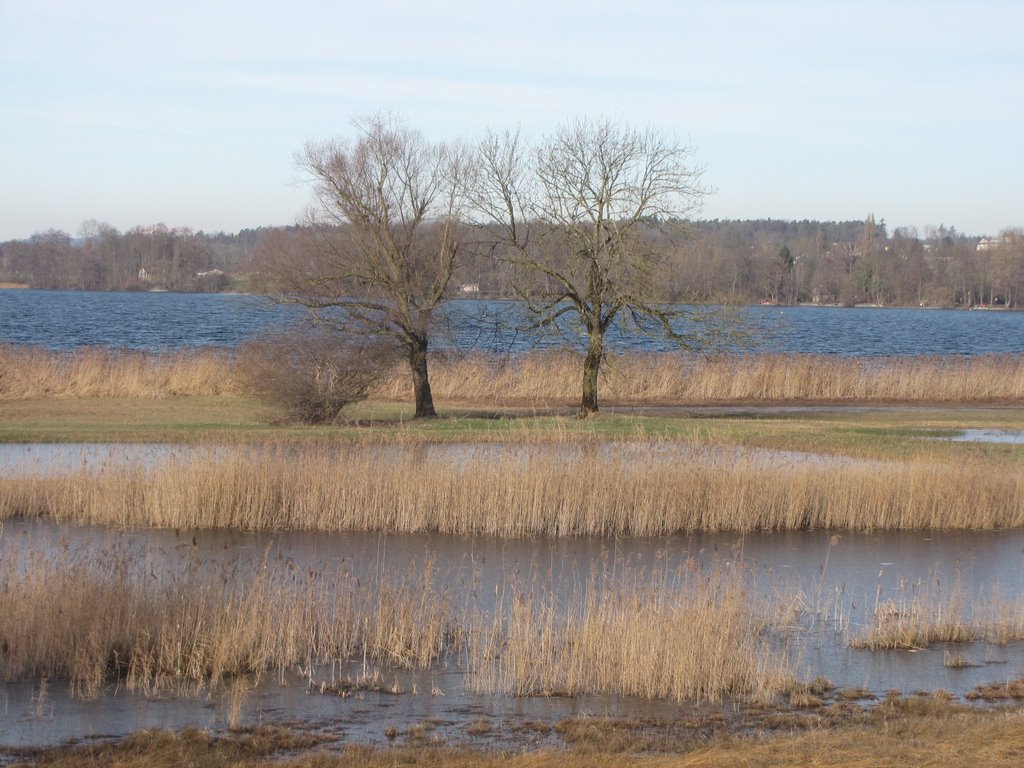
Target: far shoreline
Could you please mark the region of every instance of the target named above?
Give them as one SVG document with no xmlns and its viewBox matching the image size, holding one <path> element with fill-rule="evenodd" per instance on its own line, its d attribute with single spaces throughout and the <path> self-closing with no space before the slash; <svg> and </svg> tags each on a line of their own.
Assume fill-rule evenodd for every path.
<svg viewBox="0 0 1024 768">
<path fill-rule="evenodd" d="M 915 310 L 936 310 L 1018 312 L 1024 311 L 1024 306 L 1007 307 L 1003 306 L 975 305 L 970 306 L 954 305 L 875 304 L 859 303 L 853 305 L 803 302 L 793 304 L 764 302 L 733 305 L 709 303 L 695 304 L 691 306 L 733 306 L 749 308 L 774 309 L 782 310 L 804 308 L 869 310 L 873 309 L 896 310 L 900 309 Z M 160 288 L 139 291 L 133 290 L 108 290 L 104 291 L 73 289 L 37 288 L 25 283 L 0 282 L 0 290 L 22 290 L 55 293 L 98 294 L 151 294 L 243 296 L 260 298 L 262 294 L 236 290 L 212 291 L 176 291 Z M 491 295 L 465 296 L 460 295 L 449 298 L 451 302 L 486 301 L 503 302 L 520 300 L 514 297 L 490 296 Z"/>
</svg>

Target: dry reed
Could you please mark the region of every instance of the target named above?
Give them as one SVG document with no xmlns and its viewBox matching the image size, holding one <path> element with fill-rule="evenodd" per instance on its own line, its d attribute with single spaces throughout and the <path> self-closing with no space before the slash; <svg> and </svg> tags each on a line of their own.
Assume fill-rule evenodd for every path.
<svg viewBox="0 0 1024 768">
<path fill-rule="evenodd" d="M 998 403 L 1024 401 L 1024 357 L 1012 355 L 861 358 L 820 355 L 725 355 L 712 358 L 666 354 L 632 354 L 609 358 L 601 372 L 600 391 L 604 401 L 626 403 L 887 402 Z M 61 352 L 0 344 L 0 400 L 41 398 L 116 397 L 154 398 L 181 395 L 240 394 L 247 388 L 231 353 L 211 350 L 153 353 L 93 348 Z M 438 401 L 541 406 L 565 404 L 578 400 L 581 372 L 579 356 L 569 352 L 538 352 L 514 357 L 436 355 L 430 363 L 433 395 Z M 369 391 L 372 398 L 401 401 L 411 398 L 408 368 L 398 364 Z"/>
<path fill-rule="evenodd" d="M 367 661 L 392 667 L 426 669 L 444 658 L 465 659 L 474 688 L 524 695 L 593 692 L 697 702 L 776 693 L 789 686 L 787 665 L 758 638 L 766 625 L 746 595 L 746 570 L 715 569 L 703 575 L 693 562 L 679 575 L 613 569 L 589 580 L 586 590 L 553 584 L 536 574 L 506 590 L 510 600 L 490 606 L 469 596 L 457 607 L 451 584 L 435 583 L 431 563 L 412 567 L 404 577 L 357 577 L 267 558 L 253 563 L 219 565 L 190 558 L 175 567 L 158 551 L 126 552 L 49 551 L 30 545 L 6 552 L 0 568 L 0 675 L 5 680 L 68 680 L 73 694 L 92 698 L 113 680 L 131 691 L 193 693 L 226 685 L 234 708 L 250 685 L 244 677 L 296 669 L 314 690 L 342 689 L 346 681 L 335 679 L 335 662 Z"/>
<path fill-rule="evenodd" d="M 952 463 L 922 459 L 906 462 L 806 461 L 785 463 L 752 451 L 714 452 L 686 451 L 673 444 L 643 444 L 621 453 L 591 446 L 522 446 L 515 451 L 456 451 L 419 446 L 201 449 L 150 467 L 124 464 L 52 477 L 10 474 L 0 478 L 0 519 L 18 516 L 127 527 L 226 528 L 257 530 L 386 531 L 500 535 L 618 535 L 659 536 L 682 532 L 820 529 L 891 530 L 922 529 L 992 529 L 1024 526 L 1024 476 L 979 459 Z"/>
<path fill-rule="evenodd" d="M 159 353 L 91 347 L 65 352 L 25 346 L 0 345 L 0 400 L 18 400 L 40 398 L 156 398 L 178 396 L 202 396 L 238 394 L 241 388 L 231 357 L 223 351 L 199 350 Z"/>
<path fill-rule="evenodd" d="M 602 399 L 613 402 L 686 404 L 748 402 L 954 402 L 973 403 L 1018 402 L 1024 399 L 1024 357 L 1013 355 L 993 355 L 974 357 L 933 356 L 865 358 L 802 354 L 721 355 L 712 358 L 667 354 L 631 354 L 609 358 L 602 369 L 599 385 Z M 431 371 L 432 390 L 438 400 L 543 405 L 573 402 L 580 396 L 581 361 L 577 355 L 566 352 L 548 352 L 509 357 L 468 356 L 433 360 Z M 399 400 L 408 398 L 407 374 L 398 368 L 371 392 L 371 397 Z"/>
<path fill-rule="evenodd" d="M 507 595 L 508 609 L 497 609 L 493 622 L 473 632 L 470 653 L 474 691 L 499 692 L 520 696 L 598 693 L 677 701 L 720 701 L 727 697 L 768 699 L 792 686 L 786 659 L 768 649 L 763 633 L 767 622 L 758 613 L 746 590 L 747 575 L 739 569 L 716 568 L 704 573 L 692 567 L 673 574 L 647 574 L 632 568 L 622 573 L 599 573 L 575 588 L 548 590 L 535 583 L 513 587 Z"/>
<path fill-rule="evenodd" d="M 1024 638 L 1024 598 L 1008 599 L 996 585 L 987 593 L 969 598 L 959 578 L 948 584 L 935 576 L 930 579 L 901 584 L 898 596 L 884 599 L 877 595 L 869 626 L 854 635 L 849 642 L 850 647 L 873 650 L 894 649 L 914 650 L 927 647 L 936 643 L 965 643 L 978 640 L 1001 645 Z M 946 656 L 945 666 L 971 666 L 970 660 L 960 653 Z"/>
<path fill-rule="evenodd" d="M 979 635 L 965 613 L 967 598 L 963 586 L 958 580 L 951 585 L 944 585 L 940 579 L 932 578 L 925 581 L 902 583 L 899 598 L 883 600 L 876 598 L 871 625 L 865 632 L 849 641 L 851 647 L 873 650 L 892 649 L 914 650 L 927 647 L 938 642 L 955 643 L 970 642 Z"/>
<path fill-rule="evenodd" d="M 364 584 L 345 572 L 297 571 L 292 563 L 271 561 L 245 568 L 217 568 L 194 560 L 172 572 L 157 558 L 122 551 L 90 557 L 65 551 L 56 556 L 38 551 L 7 551 L 0 568 L 0 675 L 4 680 L 65 679 L 75 695 L 95 697 L 110 680 L 119 680 L 130 692 L 199 691 L 240 675 L 253 675 L 362 656 L 374 662 L 401 667 L 427 667 L 436 658 L 449 632 L 450 596 L 437 592 L 417 575 L 397 579 L 385 576 Z"/>
</svg>

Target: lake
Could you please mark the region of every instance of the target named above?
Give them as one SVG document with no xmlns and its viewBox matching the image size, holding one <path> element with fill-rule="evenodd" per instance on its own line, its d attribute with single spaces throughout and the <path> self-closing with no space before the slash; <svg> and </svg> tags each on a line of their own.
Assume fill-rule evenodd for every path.
<svg viewBox="0 0 1024 768">
<path fill-rule="evenodd" d="M 851 649 L 849 642 L 870 624 L 873 605 L 919 597 L 936 584 L 959 585 L 967 614 L 980 608 L 998 586 L 1007 597 L 1024 591 L 1024 531 L 976 532 L 848 532 L 837 536 L 827 531 L 675 536 L 663 538 L 536 538 L 512 539 L 411 534 L 139 530 L 132 531 L 59 525 L 43 521 L 7 521 L 0 536 L 0 556 L 33 552 L 60 560 L 72 552 L 87 559 L 118 553 L 118 562 L 136 564 L 145 582 L 187 566 L 242 573 L 284 562 L 297 573 L 343 571 L 366 584 L 382 571 L 410 572 L 429 563 L 435 588 L 457 595 L 461 604 L 495 610 L 495 595 L 513 581 L 555 591 L 583 584 L 597 563 L 610 564 L 614 578 L 685 569 L 690 562 L 702 567 L 743 567 L 756 602 L 800 608 L 772 631 L 787 649 L 802 680 L 823 674 L 841 688 L 864 688 L 880 698 L 889 690 L 946 690 L 960 696 L 975 686 L 1024 676 L 1024 643 L 937 645 L 918 652 Z M 385 675 L 402 693 L 374 692 L 348 697 L 321 693 L 316 686 L 335 672 L 327 667 L 269 675 L 248 694 L 240 714 L 243 723 L 274 723 L 299 718 L 314 730 L 318 723 L 355 741 L 387 744 L 386 727 L 407 728 L 426 719 L 438 720 L 438 730 L 454 738 L 474 720 L 551 722 L 581 714 L 626 717 L 676 717 L 693 706 L 619 696 L 517 697 L 472 692 L 460 658 L 443 658 L 424 671 L 387 670 Z M 8 746 L 49 743 L 88 736 L 122 734 L 145 727 L 225 727 L 229 703 L 225 691 L 194 697 L 129 695 L 112 687 L 98 698 L 85 701 L 67 696 L 62 681 L 52 681 L 41 703 L 38 681 L 0 685 L 0 744 Z M 964 653 L 975 663 L 958 668 L 944 663 L 950 653 Z M 358 674 L 357 659 L 345 671 Z"/>
<path fill-rule="evenodd" d="M 161 350 L 208 346 L 232 348 L 267 330 L 300 321 L 304 315 L 300 308 L 275 306 L 260 297 L 218 294 L 60 292 L 2 289 L 0 293 L 0 343 L 27 344 L 62 350 L 92 345 Z M 822 307 L 795 307 L 748 307 L 737 310 L 751 338 L 744 348 L 762 352 L 809 353 L 874 356 L 887 355 L 975 355 L 995 353 L 1024 353 L 1024 312 Z M 512 353 L 571 344 L 581 345 L 580 339 L 527 330 L 531 319 L 520 301 L 458 300 L 449 303 L 437 318 L 432 344 L 435 349 Z M 662 351 L 674 349 L 669 342 L 619 325 L 609 332 L 608 345 L 615 351 Z"/>
</svg>

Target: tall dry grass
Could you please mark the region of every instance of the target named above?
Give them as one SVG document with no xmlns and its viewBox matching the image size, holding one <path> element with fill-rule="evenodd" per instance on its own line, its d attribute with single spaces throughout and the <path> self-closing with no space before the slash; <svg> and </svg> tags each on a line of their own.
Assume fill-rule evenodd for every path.
<svg viewBox="0 0 1024 768">
<path fill-rule="evenodd" d="M 450 633 L 451 595 L 434 590 L 427 571 L 361 581 L 345 571 L 298 570 L 290 562 L 266 561 L 251 567 L 218 567 L 194 561 L 177 571 L 167 570 L 163 558 L 116 551 L 105 555 L 8 550 L 0 566 L 0 676 L 5 680 L 60 679 L 69 681 L 73 694 L 94 697 L 112 680 L 135 692 L 195 692 L 239 675 L 257 675 L 360 657 L 375 663 L 405 668 L 427 668 L 442 650 Z"/>
<path fill-rule="evenodd" d="M 236 683 L 239 677 L 297 670 L 312 689 L 334 683 L 335 662 L 366 661 L 394 668 L 428 669 L 443 656 L 461 663 L 474 688 L 521 695 L 594 692 L 683 701 L 716 701 L 726 696 L 769 696 L 789 686 L 789 667 L 758 638 L 766 625 L 747 596 L 744 572 L 728 573 L 720 568 L 703 576 L 694 565 L 681 576 L 609 573 L 591 579 L 585 591 L 534 575 L 509 587 L 509 601 L 489 605 L 467 593 L 460 601 L 451 585 L 434 580 L 430 565 L 411 567 L 407 575 L 366 578 L 269 559 L 242 567 L 190 560 L 182 567 L 172 567 L 157 552 L 48 552 L 31 546 L 6 552 L 0 567 L 0 675 L 5 680 L 68 680 L 73 694 L 92 698 L 114 681 L 131 691 L 193 693 Z"/>
<path fill-rule="evenodd" d="M 241 389 L 232 358 L 224 351 L 198 350 L 158 353 L 93 347 L 69 351 L 55 351 L 26 346 L 0 345 L 0 400 L 15 400 L 41 398 L 155 398 L 188 395 L 208 396 L 240 393 Z"/>
<path fill-rule="evenodd" d="M 679 701 L 720 701 L 727 697 L 768 699 L 792 686 L 788 662 L 779 654 L 771 651 L 763 634 L 767 624 L 747 592 L 747 575 L 739 569 L 716 568 L 706 573 L 693 568 L 670 574 L 627 569 L 625 573 L 601 573 L 568 589 L 548 589 L 537 583 L 513 586 L 491 621 L 471 632 L 470 664 L 473 690 L 484 693 L 499 692 L 519 696 L 575 695 L 597 693 Z"/>
<path fill-rule="evenodd" d="M 885 401 L 890 402 L 1000 403 L 1024 401 L 1024 360 L 1021 356 L 852 358 L 823 355 L 730 355 L 711 358 L 666 354 L 634 354 L 609 358 L 602 369 L 599 392 L 605 401 L 632 403 L 831 402 Z M 0 399 L 103 397 L 131 397 L 150 398 L 183 395 L 239 394 L 246 391 L 246 375 L 235 356 L 225 351 L 198 350 L 167 353 L 152 353 L 92 348 L 60 353 L 32 347 L 0 345 Z M 558 405 L 578 399 L 582 366 L 578 356 L 569 352 L 543 352 L 514 356 L 436 356 L 430 361 L 433 396 L 440 401 L 498 404 Z M 401 401 L 412 397 L 407 366 L 396 365 L 369 390 L 372 398 Z"/>
<path fill-rule="evenodd" d="M 620 453 L 595 447 L 521 446 L 515 451 L 452 451 L 420 446 L 202 449 L 152 466 L 116 465 L 54 477 L 9 474 L 0 478 L 0 518 L 19 516 L 128 527 L 231 528 L 254 530 L 388 531 L 519 536 L 631 535 L 659 536 L 682 532 L 818 529 L 887 530 L 926 529 L 994 529 L 1024 526 L 1024 476 L 978 459 L 954 463 L 923 459 L 901 462 L 863 461 L 768 461 L 762 453 L 739 450 L 724 455 L 683 449 L 672 444 L 643 444 Z"/>
<path fill-rule="evenodd" d="M 901 583 L 897 596 L 882 599 L 880 593 L 876 598 L 869 625 L 851 636 L 847 643 L 853 648 L 873 650 L 917 650 L 938 643 L 965 643 L 983 641 L 1001 645 L 1024 638 L 1024 598 L 1005 596 L 996 585 L 986 593 L 970 596 L 959 578 L 946 582 L 935 576 L 927 579 Z"/>
<path fill-rule="evenodd" d="M 601 397 L 607 401 L 632 403 L 829 402 L 883 401 L 888 402 L 966 402 L 975 403 L 1018 402 L 1024 399 L 1024 357 L 1012 355 L 992 355 L 967 358 L 930 356 L 873 358 L 855 358 L 824 355 L 761 354 L 708 357 L 665 354 L 635 354 L 610 357 L 602 368 L 599 385 Z M 544 405 L 576 401 L 580 392 L 581 358 L 567 351 L 507 357 L 472 356 L 433 360 L 431 370 L 432 391 L 439 400 Z M 407 398 L 409 385 L 404 371 L 397 369 L 371 392 L 371 396 L 395 400 Z"/>
<path fill-rule="evenodd" d="M 959 580 L 950 585 L 944 585 L 940 579 L 932 578 L 927 580 L 902 584 L 899 597 L 883 599 L 877 598 L 873 609 L 871 625 L 864 632 L 849 640 L 850 647 L 873 650 L 889 650 L 894 649 L 913 650 L 927 647 L 938 642 L 955 643 L 971 642 L 979 635 L 966 613 L 968 599 L 962 584 Z"/>
</svg>

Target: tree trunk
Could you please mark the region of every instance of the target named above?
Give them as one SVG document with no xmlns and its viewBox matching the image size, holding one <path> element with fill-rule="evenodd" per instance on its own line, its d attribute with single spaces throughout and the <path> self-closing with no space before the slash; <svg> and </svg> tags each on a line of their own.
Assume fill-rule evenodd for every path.
<svg viewBox="0 0 1024 768">
<path fill-rule="evenodd" d="M 433 417 L 437 415 L 433 402 L 428 375 L 427 350 L 428 344 L 426 338 L 417 338 L 412 341 L 409 351 L 409 362 L 413 380 L 415 403 L 415 418 Z"/>
<path fill-rule="evenodd" d="M 583 367 L 583 380 L 582 403 L 578 414 L 579 418 L 586 418 L 591 415 L 598 412 L 598 375 L 603 356 L 603 335 L 597 330 L 590 332 L 590 339 Z"/>
</svg>

